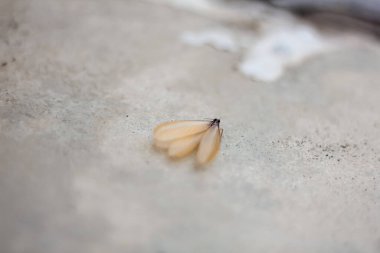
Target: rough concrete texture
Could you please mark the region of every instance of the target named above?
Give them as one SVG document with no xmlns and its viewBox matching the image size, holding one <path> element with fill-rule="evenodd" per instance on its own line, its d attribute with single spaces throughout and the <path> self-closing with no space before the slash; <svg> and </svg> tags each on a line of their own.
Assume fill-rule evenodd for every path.
<svg viewBox="0 0 380 253">
<path fill-rule="evenodd" d="M 355 47 L 316 56 L 291 69 L 279 80 L 273 83 L 260 83 L 241 75 L 235 67 L 240 56 L 208 47 L 192 47 L 181 42 L 179 36 L 183 31 L 203 29 L 218 24 L 219 20 L 151 2 L 132 1 L 70 0 L 0 0 L 0 253 L 137 252 L 148 253 L 239 252 L 300 253 L 335 252 L 348 253 L 380 251 L 380 46 L 374 41 L 370 47 L 358 43 Z M 221 152 L 214 163 L 204 170 L 195 170 L 193 157 L 173 162 L 151 146 L 152 128 L 160 122 L 177 119 L 200 119 L 220 116 L 224 130 Z"/>
</svg>

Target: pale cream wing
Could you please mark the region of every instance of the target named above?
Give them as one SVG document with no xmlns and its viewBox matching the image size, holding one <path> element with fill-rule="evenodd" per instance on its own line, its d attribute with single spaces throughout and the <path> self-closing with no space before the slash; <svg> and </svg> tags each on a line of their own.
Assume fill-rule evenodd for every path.
<svg viewBox="0 0 380 253">
<path fill-rule="evenodd" d="M 168 153 L 170 157 L 175 158 L 180 158 L 185 156 L 189 154 L 194 151 L 194 150 L 199 144 L 204 133 L 203 132 L 198 134 L 197 134 L 186 137 L 176 140 L 171 143 L 170 142 Z"/>
<path fill-rule="evenodd" d="M 221 139 L 221 134 L 220 130 L 218 126 L 213 126 L 203 134 L 197 153 L 197 162 L 202 165 L 207 163 L 213 160 L 218 152 L 219 150 Z"/>
<path fill-rule="evenodd" d="M 175 140 L 206 131 L 210 127 L 210 123 L 207 121 L 174 121 L 170 122 L 161 124 L 155 128 L 154 133 L 154 142 L 156 146 L 163 148 L 168 148 L 171 142 L 175 141 Z"/>
</svg>

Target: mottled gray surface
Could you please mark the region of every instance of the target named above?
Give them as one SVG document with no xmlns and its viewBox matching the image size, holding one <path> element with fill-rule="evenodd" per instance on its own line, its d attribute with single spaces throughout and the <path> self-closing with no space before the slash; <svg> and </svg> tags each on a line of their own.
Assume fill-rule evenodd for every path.
<svg viewBox="0 0 380 253">
<path fill-rule="evenodd" d="M 194 30 L 217 24 L 215 20 L 151 3 L 137 1 L 47 0 L 0 0 L 0 253 L 130 252 L 157 253 L 232 252 L 307 253 L 332 252 L 380 252 L 380 46 L 360 46 L 314 57 L 297 68 L 293 68 L 278 82 L 267 84 L 248 80 L 232 67 L 239 61 L 238 56 L 205 47 L 195 48 L 182 44 L 178 38 L 182 30 Z M 224 135 L 221 152 L 215 162 L 204 171 L 195 170 L 193 157 L 174 163 L 151 147 L 151 130 L 159 122 L 175 119 L 194 119 L 221 116 Z"/>
</svg>

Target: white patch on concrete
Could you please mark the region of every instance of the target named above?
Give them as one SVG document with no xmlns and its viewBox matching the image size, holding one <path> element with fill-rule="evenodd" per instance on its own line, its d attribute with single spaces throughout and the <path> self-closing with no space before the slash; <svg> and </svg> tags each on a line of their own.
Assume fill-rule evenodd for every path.
<svg viewBox="0 0 380 253">
<path fill-rule="evenodd" d="M 161 3 L 169 4 L 178 8 L 188 10 L 211 17 L 234 23 L 250 23 L 258 29 L 247 29 L 241 30 L 236 28 L 232 29 L 224 27 L 220 27 L 197 31 L 186 31 L 181 34 L 180 38 L 182 42 L 194 46 L 211 46 L 219 50 L 237 53 L 241 54 L 242 61 L 236 65 L 238 65 L 237 69 L 246 76 L 262 82 L 272 82 L 278 80 L 285 72 L 287 67 L 297 66 L 307 58 L 330 49 L 331 42 L 321 35 L 311 26 L 298 19 L 289 13 L 281 10 L 275 9 L 263 4 L 254 2 L 250 3 L 237 1 L 223 4 L 219 1 L 205 0 L 151 0 Z"/>
<path fill-rule="evenodd" d="M 238 65 L 238 70 L 247 77 L 260 81 L 267 82 L 272 82 L 278 80 L 285 72 L 287 67 L 296 66 L 303 62 L 307 58 L 322 52 L 324 52 L 331 48 L 332 43 L 322 36 L 311 26 L 304 24 L 282 25 L 267 26 L 263 34 L 257 34 L 252 31 L 248 32 L 242 32 L 230 30 L 226 28 L 214 28 L 196 32 L 192 32 L 188 31 L 181 34 L 180 38 L 182 42 L 194 46 L 211 46 L 219 50 L 242 54 L 242 60 Z"/>
<path fill-rule="evenodd" d="M 204 31 L 196 32 L 184 32 L 181 36 L 181 40 L 185 43 L 194 46 L 198 46 L 209 45 L 217 49 L 232 52 L 236 52 L 239 48 L 235 40 L 230 32 L 224 29 L 212 29 Z"/>
<path fill-rule="evenodd" d="M 280 78 L 285 71 L 286 67 L 299 64 L 308 57 L 324 51 L 328 48 L 327 44 L 315 30 L 309 26 L 304 25 L 280 30 L 275 30 L 268 33 L 262 37 L 254 44 L 251 47 L 245 55 L 243 60 L 239 66 L 239 70 L 245 75 L 261 81 L 270 82 L 274 81 Z"/>
</svg>

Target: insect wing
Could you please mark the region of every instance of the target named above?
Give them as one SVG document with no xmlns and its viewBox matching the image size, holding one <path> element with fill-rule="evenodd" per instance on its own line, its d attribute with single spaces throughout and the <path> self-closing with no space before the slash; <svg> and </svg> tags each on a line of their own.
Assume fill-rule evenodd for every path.
<svg viewBox="0 0 380 253">
<path fill-rule="evenodd" d="M 189 154 L 194 151 L 194 150 L 199 144 L 201 140 L 204 133 L 203 132 L 201 133 L 182 138 L 171 143 L 169 147 L 168 153 L 170 157 L 175 158 L 180 158 L 185 156 Z"/>
<path fill-rule="evenodd" d="M 174 122 L 169 122 L 161 124 L 155 128 L 154 133 L 154 142 L 156 146 L 163 148 L 168 148 L 171 142 L 186 137 L 200 133 L 205 131 L 210 127 L 210 123 L 206 121 L 172 121 Z"/>
<path fill-rule="evenodd" d="M 221 137 L 222 133 L 218 126 L 214 125 L 214 126 L 210 127 L 202 137 L 201 142 L 200 142 L 197 154 L 197 162 L 202 165 L 207 163 L 213 160 L 218 152 L 220 147 Z"/>
</svg>

